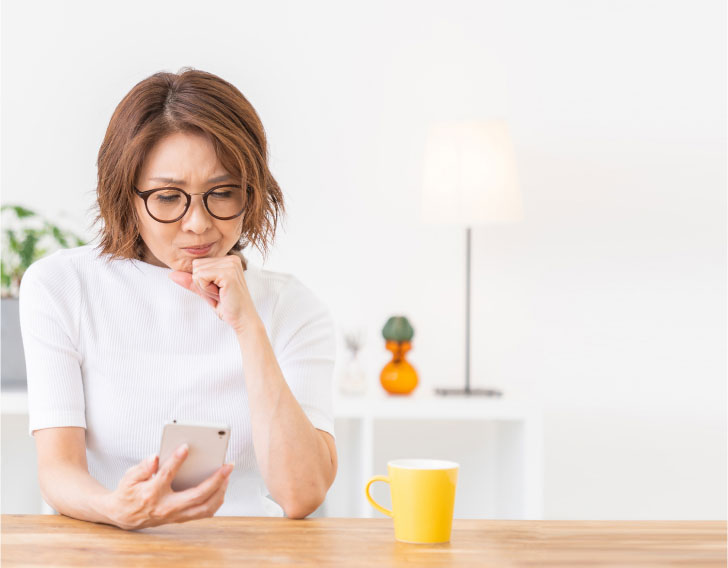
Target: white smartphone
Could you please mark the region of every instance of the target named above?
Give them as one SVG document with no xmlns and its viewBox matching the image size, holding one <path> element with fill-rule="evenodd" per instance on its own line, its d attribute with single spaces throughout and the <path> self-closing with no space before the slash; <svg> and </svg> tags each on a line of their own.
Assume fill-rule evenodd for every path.
<svg viewBox="0 0 728 568">
<path fill-rule="evenodd" d="M 230 433 L 230 427 L 225 425 L 202 423 L 182 423 L 175 420 L 165 423 L 160 446 L 159 461 L 160 467 L 182 444 L 187 443 L 189 447 L 188 456 L 182 464 L 171 485 L 172 489 L 176 491 L 181 491 L 197 485 L 206 479 L 223 465 L 228 445 Z"/>
</svg>

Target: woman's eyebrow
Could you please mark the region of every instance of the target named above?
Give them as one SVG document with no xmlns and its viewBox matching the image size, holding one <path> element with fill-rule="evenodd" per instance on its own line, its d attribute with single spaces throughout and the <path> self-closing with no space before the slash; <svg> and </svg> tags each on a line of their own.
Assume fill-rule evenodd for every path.
<svg viewBox="0 0 728 568">
<path fill-rule="evenodd" d="M 154 177 L 149 179 L 149 181 L 157 181 L 174 184 L 180 185 L 184 185 L 186 182 L 183 180 L 177 180 L 172 178 L 164 177 Z M 214 183 L 227 180 L 234 177 L 230 174 L 225 174 L 209 179 L 207 183 Z"/>
</svg>

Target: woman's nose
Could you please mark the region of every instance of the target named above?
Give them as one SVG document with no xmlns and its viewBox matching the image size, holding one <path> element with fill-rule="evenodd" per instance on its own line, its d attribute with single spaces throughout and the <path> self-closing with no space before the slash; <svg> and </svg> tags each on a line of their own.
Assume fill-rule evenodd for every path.
<svg viewBox="0 0 728 568">
<path fill-rule="evenodd" d="M 198 233 L 202 233 L 212 225 L 212 219 L 205 207 L 201 195 L 193 195 L 190 204 L 189 208 L 182 220 L 183 222 L 183 228 Z"/>
</svg>

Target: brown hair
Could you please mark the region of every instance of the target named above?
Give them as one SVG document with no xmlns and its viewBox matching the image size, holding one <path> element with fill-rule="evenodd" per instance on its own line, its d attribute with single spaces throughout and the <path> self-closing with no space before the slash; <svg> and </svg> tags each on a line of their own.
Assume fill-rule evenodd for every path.
<svg viewBox="0 0 728 568">
<path fill-rule="evenodd" d="M 242 187 L 248 186 L 240 239 L 229 253 L 240 256 L 245 270 L 248 263 L 240 252 L 251 243 L 265 255 L 274 236 L 280 214 L 285 212 L 281 190 L 269 170 L 266 137 L 261 121 L 253 107 L 236 87 L 213 74 L 185 66 L 177 73 L 158 72 L 136 84 L 115 109 L 98 154 L 97 213 L 93 223 L 104 221 L 99 231 L 101 252 L 116 258 L 142 258 L 145 248 L 139 232 L 133 188 L 146 155 L 159 140 L 170 134 L 181 131 L 206 135 L 212 140 L 217 157 L 228 172 L 240 178 Z"/>
</svg>

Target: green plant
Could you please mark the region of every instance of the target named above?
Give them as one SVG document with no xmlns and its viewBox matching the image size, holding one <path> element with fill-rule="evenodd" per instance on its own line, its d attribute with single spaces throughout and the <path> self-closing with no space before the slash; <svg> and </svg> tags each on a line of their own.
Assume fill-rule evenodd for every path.
<svg viewBox="0 0 728 568">
<path fill-rule="evenodd" d="M 12 297 L 16 296 L 23 274 L 32 263 L 58 248 L 67 248 L 86 244 L 81 238 L 69 231 L 62 229 L 28 208 L 18 205 L 5 205 L 1 207 L 3 228 L 2 237 L 2 257 L 0 261 L 0 286 L 3 297 Z"/>
<path fill-rule="evenodd" d="M 400 342 L 411 341 L 414 334 L 414 330 L 406 317 L 402 316 L 392 316 L 387 321 L 382 331 L 382 335 L 386 340 Z"/>
</svg>

